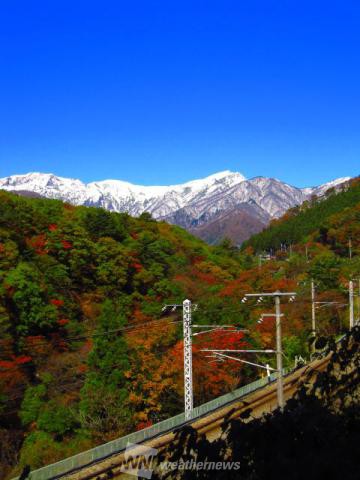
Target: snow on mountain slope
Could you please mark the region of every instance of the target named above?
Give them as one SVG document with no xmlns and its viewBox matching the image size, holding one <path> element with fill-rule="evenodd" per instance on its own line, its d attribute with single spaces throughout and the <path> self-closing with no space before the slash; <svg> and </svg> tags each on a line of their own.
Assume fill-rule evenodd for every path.
<svg viewBox="0 0 360 480">
<path fill-rule="evenodd" d="M 13 191 L 19 191 L 24 190 L 33 192 L 48 198 L 59 199 L 67 201 L 76 205 L 84 204 L 88 199 L 91 194 L 95 201 L 96 195 L 96 191 L 91 191 L 79 180 L 60 177 L 51 174 L 33 173 L 22 175 L 16 175 L 0 179 L 0 188 L 3 189 Z"/>
<path fill-rule="evenodd" d="M 148 211 L 155 217 L 162 217 L 192 202 L 213 194 L 223 192 L 232 186 L 245 180 L 244 176 L 237 172 L 224 171 L 199 180 L 194 180 L 184 184 L 167 186 L 141 186 L 118 180 L 108 180 L 84 184 L 80 180 L 58 177 L 52 174 L 32 173 L 24 175 L 16 175 L 0 179 L 0 188 L 15 191 L 23 190 L 32 191 L 45 197 L 64 200 L 76 205 L 84 205 L 101 207 L 118 212 L 125 211 L 135 216 L 140 214 L 144 211 Z"/>
<path fill-rule="evenodd" d="M 337 188 L 351 177 L 346 177 L 329 182 L 321 186 L 301 189 L 272 178 L 258 177 L 248 180 L 240 173 L 226 170 L 202 179 L 190 181 L 183 184 L 166 186 L 141 186 L 118 180 L 107 180 L 85 184 L 79 180 L 59 177 L 52 174 L 34 173 L 12 176 L 0 179 L 0 189 L 20 192 L 29 192 L 49 198 L 59 199 L 73 204 L 100 207 L 113 211 L 124 212 L 137 216 L 146 210 L 156 218 L 180 225 L 195 233 L 201 230 L 203 238 L 206 238 L 206 224 L 215 231 L 218 238 L 221 234 L 221 229 L 230 222 L 236 222 L 238 233 L 243 220 L 245 229 L 240 236 L 242 240 L 246 235 L 247 225 L 251 225 L 251 233 L 261 225 L 265 225 L 273 218 L 279 217 L 289 208 L 301 203 L 312 195 L 323 195 L 326 190 L 333 187 Z M 241 220 L 236 220 L 237 214 Z"/>
<path fill-rule="evenodd" d="M 303 187 L 302 192 L 309 196 L 313 195 L 322 196 L 328 190 L 332 188 L 337 188 L 351 179 L 351 177 L 342 177 L 326 183 L 317 187 L 304 188 Z"/>
<path fill-rule="evenodd" d="M 111 210 L 122 211 L 126 211 L 135 216 L 147 211 L 157 218 L 163 217 L 193 202 L 217 193 L 223 192 L 235 184 L 246 180 L 240 173 L 233 173 L 229 171 L 225 171 L 205 178 L 204 179 L 191 181 L 184 184 L 167 186 L 140 186 L 114 180 L 94 183 L 88 185 L 96 186 L 103 195 L 103 199 L 100 205 Z"/>
<path fill-rule="evenodd" d="M 266 223 L 272 218 L 278 217 L 291 207 L 304 201 L 307 197 L 300 189 L 291 186 L 277 180 L 261 177 L 257 177 L 253 179 L 244 181 L 231 187 L 221 194 L 209 195 L 205 198 L 193 201 L 181 209 L 164 218 L 169 222 L 179 224 L 187 228 L 200 225 L 208 222 L 222 214 L 230 211 L 236 209 L 237 206 L 246 204 L 258 207 L 257 214 L 257 219 Z"/>
</svg>

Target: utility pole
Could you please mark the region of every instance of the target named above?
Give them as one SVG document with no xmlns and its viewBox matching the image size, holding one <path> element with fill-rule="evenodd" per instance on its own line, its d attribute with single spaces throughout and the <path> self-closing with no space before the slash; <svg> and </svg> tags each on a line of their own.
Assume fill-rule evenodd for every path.
<svg viewBox="0 0 360 480">
<path fill-rule="evenodd" d="M 276 355 L 277 363 L 278 379 L 277 386 L 278 404 L 281 409 L 284 407 L 283 379 L 283 374 L 282 351 L 282 345 L 281 322 L 280 298 L 277 294 L 275 297 L 276 328 L 276 351 L 277 349 Z"/>
<path fill-rule="evenodd" d="M 349 251 L 349 257 L 351 261 L 352 258 L 352 240 L 350 237 L 348 241 Z"/>
<path fill-rule="evenodd" d="M 277 391 L 278 405 L 281 410 L 284 406 L 283 377 L 282 346 L 281 315 L 280 300 L 282 296 L 286 296 L 290 297 L 295 298 L 296 294 L 295 292 L 288 292 L 284 293 L 279 291 L 272 293 L 248 294 L 245 295 L 245 298 L 254 297 L 273 297 L 275 301 L 276 332 L 276 349 L 277 371 Z"/>
<path fill-rule="evenodd" d="M 234 325 L 221 325 L 211 324 L 213 325 L 192 324 L 192 311 L 196 310 L 198 306 L 197 304 L 192 304 L 191 300 L 185 299 L 182 304 L 171 304 L 164 305 L 162 309 L 163 312 L 170 308 L 172 312 L 181 307 L 183 311 L 183 340 L 184 346 L 183 350 L 184 358 L 184 405 L 185 419 L 187 420 L 191 419 L 193 407 L 193 380 L 192 357 L 192 336 L 200 335 L 215 331 L 225 333 L 232 332 L 241 333 L 249 331 L 246 329 L 241 329 Z M 192 332 L 193 328 L 197 328 L 201 330 L 193 334 Z"/>
<path fill-rule="evenodd" d="M 314 281 L 315 280 L 311 279 L 311 292 L 312 312 L 312 336 L 315 337 L 316 337 L 316 313 L 315 306 L 316 308 L 315 301 L 315 286 Z M 315 342 L 313 342 L 312 346 L 313 352 L 315 348 Z"/>
<path fill-rule="evenodd" d="M 184 389 L 185 411 L 185 419 L 190 419 L 193 408 L 193 390 L 192 367 L 192 323 L 191 317 L 192 309 L 190 300 L 186 299 L 183 303 L 183 326 L 184 348 Z"/>
<path fill-rule="evenodd" d="M 349 282 L 349 328 L 352 329 L 354 325 L 354 297 L 353 282 L 351 279 Z"/>
<path fill-rule="evenodd" d="M 176 304 L 164 305 L 162 309 L 164 311 L 171 307 L 171 311 L 175 311 L 179 307 L 183 309 L 183 322 L 184 364 L 184 405 L 185 419 L 187 420 L 191 418 L 193 407 L 193 386 L 192 363 L 192 302 L 187 299 L 181 304 Z M 193 305 L 195 309 L 198 305 Z"/>
</svg>

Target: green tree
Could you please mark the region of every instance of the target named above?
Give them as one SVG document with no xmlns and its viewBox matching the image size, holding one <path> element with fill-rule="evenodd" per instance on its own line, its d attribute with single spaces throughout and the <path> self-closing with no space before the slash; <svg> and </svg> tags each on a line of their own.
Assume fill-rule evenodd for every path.
<svg viewBox="0 0 360 480">
<path fill-rule="evenodd" d="M 341 262 L 339 258 L 335 254 L 331 252 L 326 252 L 321 254 L 320 254 L 312 261 L 310 269 L 310 274 L 313 279 L 317 282 L 321 289 L 332 289 L 338 287 L 338 281 Z"/>
<path fill-rule="evenodd" d="M 120 215 L 113 214 L 108 211 L 104 210 L 100 208 L 90 208 L 85 211 L 84 219 L 83 220 L 85 227 L 94 239 L 97 239 L 103 237 L 111 237 L 117 240 L 121 240 L 125 238 L 126 233 L 122 219 Z"/>
<path fill-rule="evenodd" d="M 23 425 L 27 426 L 33 422 L 36 422 L 41 410 L 46 402 L 46 396 L 47 390 L 46 385 L 40 384 L 36 386 L 31 386 L 27 388 L 24 398 L 21 405 L 20 416 Z"/>
<path fill-rule="evenodd" d="M 98 328 L 95 335 L 93 349 L 88 358 L 89 371 L 82 392 L 82 400 L 80 406 L 80 414 L 83 425 L 94 429 L 95 425 L 97 430 L 105 433 L 122 430 L 129 423 L 130 415 L 127 407 L 128 389 L 126 373 L 130 369 L 128 348 L 122 330 L 126 323 L 125 305 L 115 305 L 109 298 L 103 302 L 101 314 L 98 320 Z"/>
<path fill-rule="evenodd" d="M 39 331 L 51 328 L 56 324 L 57 318 L 57 311 L 55 307 L 48 302 L 46 287 L 42 284 L 40 274 L 30 263 L 20 262 L 16 268 L 9 272 L 5 280 L 5 285 L 9 287 L 10 302 L 17 318 L 16 331 L 21 335 L 27 335 L 31 331 Z"/>
<path fill-rule="evenodd" d="M 71 410 L 71 409 L 63 405 L 59 404 L 55 401 L 51 400 L 43 407 L 39 413 L 37 425 L 39 429 L 52 434 L 56 435 L 58 437 L 62 437 L 66 434 L 72 432 L 78 425 L 75 416 Z"/>
<path fill-rule="evenodd" d="M 127 252 L 123 245 L 110 238 L 102 238 L 95 244 L 96 268 L 96 281 L 98 286 L 102 286 L 106 292 L 107 295 L 116 293 L 120 294 L 127 281 L 127 274 L 129 259 Z"/>
</svg>

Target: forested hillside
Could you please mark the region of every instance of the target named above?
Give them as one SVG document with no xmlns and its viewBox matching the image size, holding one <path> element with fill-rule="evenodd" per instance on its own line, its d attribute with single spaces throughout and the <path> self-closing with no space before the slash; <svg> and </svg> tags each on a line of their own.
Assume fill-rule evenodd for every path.
<svg viewBox="0 0 360 480">
<path fill-rule="evenodd" d="M 307 236 L 316 230 L 320 230 L 320 235 L 325 235 L 329 227 L 327 223 L 330 217 L 347 209 L 351 210 L 359 204 L 360 200 L 360 178 L 358 177 L 345 184 L 339 192 L 332 188 L 327 191 L 324 198 L 319 198 L 315 196 L 309 201 L 305 201 L 302 205 L 294 207 L 278 220 L 273 220 L 268 228 L 262 232 L 253 236 L 247 241 L 242 244 L 242 250 L 250 246 L 257 251 L 271 251 L 280 249 L 281 245 L 287 246 L 305 240 Z M 349 224 L 351 224 L 351 228 L 348 232 L 349 238 L 354 237 L 354 240 L 359 231 L 360 227 L 355 225 L 349 217 Z M 353 220 L 359 220 L 355 212 Z"/>
<path fill-rule="evenodd" d="M 292 367 L 295 355 L 309 356 L 309 336 L 311 328 L 310 278 L 315 280 L 317 300 L 334 302 L 316 311 L 319 335 L 337 335 L 348 326 L 348 281 L 360 275 L 359 217 L 360 213 L 359 183 L 355 182 L 347 191 L 322 202 L 345 198 L 342 204 L 319 220 L 313 212 L 321 205 L 305 206 L 278 222 L 284 231 L 305 212 L 312 220 L 312 228 L 298 223 L 300 241 L 292 246 L 292 251 L 275 250 L 278 244 L 264 243 L 274 249 L 272 259 L 259 266 L 252 239 L 242 252 L 225 240 L 219 247 L 211 247 L 179 228 L 153 220 L 147 213 L 136 219 L 124 214 L 109 213 L 101 209 L 71 206 L 58 201 L 24 198 L 0 191 L 0 471 L 9 477 L 28 463 L 33 469 L 181 412 L 183 408 L 183 370 L 181 310 L 162 315 L 163 303 L 181 303 L 186 297 L 198 304 L 193 321 L 198 324 L 233 324 L 249 328 L 249 334 L 214 332 L 194 337 L 194 392 L 197 405 L 258 377 L 259 371 L 231 362 L 222 364 L 210 363 L 200 350 L 205 347 L 236 348 L 247 345 L 274 348 L 274 321 L 270 318 L 258 324 L 260 314 L 273 310 L 271 302 L 241 303 L 244 293 L 280 290 L 298 292 L 296 302 L 282 304 L 285 364 Z M 349 258 L 348 241 L 351 233 L 353 258 Z M 260 356 L 257 360 L 274 364 L 274 359 Z M 272 237 L 284 244 L 286 238 L 279 234 Z"/>
<path fill-rule="evenodd" d="M 167 303 L 180 303 L 188 296 L 206 305 L 219 290 L 239 272 L 239 263 L 230 247 L 211 248 L 182 229 L 153 221 L 147 213 L 137 219 L 95 208 L 74 207 L 59 201 L 26 198 L 0 192 L 0 414 L 1 418 L 0 441 L 2 472 L 18 461 L 18 453 L 21 447 L 20 463 L 36 467 L 145 426 L 180 412 L 182 408 L 182 371 L 181 318 L 177 312 L 162 318 L 162 304 Z M 195 365 L 202 373 L 197 380 L 197 402 L 202 402 L 223 391 L 235 387 L 239 381 L 238 368 L 219 376 L 201 358 Z M 241 345 L 241 336 L 236 334 L 226 340 Z M 198 321 L 207 318 L 206 311 L 199 310 Z"/>
</svg>

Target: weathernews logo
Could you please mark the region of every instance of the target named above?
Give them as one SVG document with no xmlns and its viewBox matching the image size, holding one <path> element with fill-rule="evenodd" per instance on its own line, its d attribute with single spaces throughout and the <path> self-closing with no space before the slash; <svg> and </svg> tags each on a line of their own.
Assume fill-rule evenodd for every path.
<svg viewBox="0 0 360 480">
<path fill-rule="evenodd" d="M 142 478 L 151 479 L 153 471 L 152 466 L 153 458 L 158 454 L 158 450 L 153 448 L 142 445 L 128 443 L 124 453 L 125 463 L 119 468 L 122 472 Z"/>
<path fill-rule="evenodd" d="M 201 470 L 205 470 L 209 471 L 214 470 L 218 471 L 223 470 L 240 470 L 240 462 L 231 462 L 227 461 L 223 462 L 205 461 L 200 462 L 193 459 L 184 461 L 182 460 L 174 462 L 165 462 L 160 464 L 159 467 L 162 470 L 170 471 L 179 470 L 194 470 L 198 471 Z"/>
<path fill-rule="evenodd" d="M 142 478 L 151 479 L 153 471 L 153 460 L 159 450 L 139 444 L 130 444 L 129 442 L 124 453 L 124 462 L 120 469 L 122 472 Z M 181 460 L 174 462 L 165 461 L 157 465 L 157 469 L 161 471 L 190 470 L 206 470 L 208 471 L 213 470 L 217 471 L 222 470 L 234 470 L 236 471 L 240 469 L 240 462 L 217 462 L 207 461 L 199 462 L 193 459 L 185 461 Z"/>
</svg>

